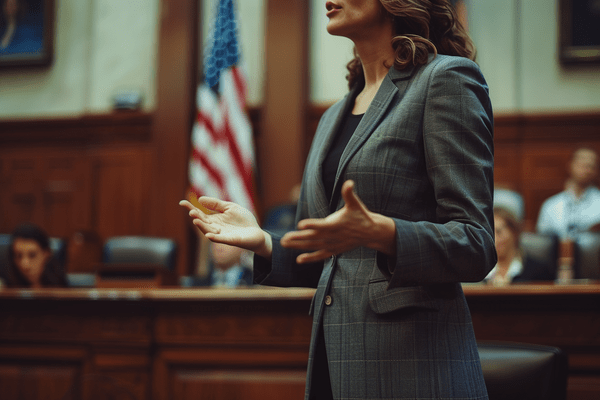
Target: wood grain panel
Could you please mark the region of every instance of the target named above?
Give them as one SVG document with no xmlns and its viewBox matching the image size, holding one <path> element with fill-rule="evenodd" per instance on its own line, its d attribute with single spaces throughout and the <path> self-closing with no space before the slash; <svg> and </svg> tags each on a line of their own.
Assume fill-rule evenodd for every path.
<svg viewBox="0 0 600 400">
<path fill-rule="evenodd" d="M 151 149 L 139 146 L 135 147 L 99 150 L 95 154 L 95 160 L 93 178 L 95 182 L 93 200 L 97 205 L 95 209 L 94 222 L 95 230 L 104 240 L 112 236 L 125 235 L 148 235 L 150 230 L 152 171 L 154 167 Z"/>
<path fill-rule="evenodd" d="M 173 398 L 184 400 L 240 399 L 247 400 L 277 400 L 281 399 L 294 400 L 302 400 L 304 396 L 304 391 L 306 372 L 299 370 L 266 369 L 257 371 L 233 368 L 221 370 L 189 370 L 183 369 L 172 372 Z"/>
<path fill-rule="evenodd" d="M 1 396 L 3 400 L 47 400 L 66 399 L 71 398 L 71 392 L 76 385 L 79 379 L 79 369 L 77 365 L 66 365 L 59 363 L 44 363 L 44 365 L 33 363 L 29 365 L 24 365 L 20 363 L 0 362 L 0 387 L 2 391 Z"/>
</svg>

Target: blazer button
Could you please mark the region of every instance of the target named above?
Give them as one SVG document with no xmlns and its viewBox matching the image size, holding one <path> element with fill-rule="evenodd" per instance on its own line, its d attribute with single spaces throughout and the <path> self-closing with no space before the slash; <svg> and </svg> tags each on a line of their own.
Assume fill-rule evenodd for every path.
<svg viewBox="0 0 600 400">
<path fill-rule="evenodd" d="M 329 295 L 328 294 L 325 298 L 325 305 L 327 305 L 328 306 L 332 304 L 332 297 Z"/>
</svg>

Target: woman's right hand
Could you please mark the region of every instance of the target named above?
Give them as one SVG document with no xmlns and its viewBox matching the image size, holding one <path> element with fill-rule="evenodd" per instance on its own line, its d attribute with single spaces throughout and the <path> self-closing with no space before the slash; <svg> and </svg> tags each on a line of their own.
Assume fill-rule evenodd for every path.
<svg viewBox="0 0 600 400">
<path fill-rule="evenodd" d="M 255 217 L 252 212 L 234 203 L 203 196 L 198 199 L 199 203 L 211 212 L 207 214 L 186 200 L 182 200 L 179 204 L 189 210 L 189 215 L 193 218 L 193 222 L 208 239 L 214 242 L 226 244 L 243 248 L 252 251 L 260 256 L 267 258 L 271 258 L 272 248 L 272 243 L 270 234 L 262 230 Z"/>
</svg>

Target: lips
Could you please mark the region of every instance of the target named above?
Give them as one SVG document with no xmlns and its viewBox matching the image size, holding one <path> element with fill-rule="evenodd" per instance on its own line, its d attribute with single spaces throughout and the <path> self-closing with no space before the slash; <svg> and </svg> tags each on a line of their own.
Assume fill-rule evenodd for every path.
<svg viewBox="0 0 600 400">
<path fill-rule="evenodd" d="M 331 18 L 331 16 L 341 9 L 341 6 L 338 5 L 330 1 L 329 0 L 326 4 L 327 13 L 326 14 L 327 17 Z"/>
<path fill-rule="evenodd" d="M 326 4 L 326 7 L 327 11 L 331 11 L 336 10 L 341 8 L 342 7 L 330 1 L 329 0 Z"/>
</svg>

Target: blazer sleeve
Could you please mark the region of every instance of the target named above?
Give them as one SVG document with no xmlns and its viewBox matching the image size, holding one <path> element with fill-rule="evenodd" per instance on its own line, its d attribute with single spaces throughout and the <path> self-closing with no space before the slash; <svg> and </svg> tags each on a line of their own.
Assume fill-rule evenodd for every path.
<svg viewBox="0 0 600 400">
<path fill-rule="evenodd" d="M 379 269 L 391 279 L 388 288 L 458 282 L 481 281 L 497 262 L 493 234 L 493 118 L 487 85 L 476 63 L 464 58 L 452 57 L 432 66 L 432 72 L 427 76 L 422 74 L 421 79 L 429 79 L 426 90 L 423 119 L 423 146 L 428 178 L 435 197 L 435 221 L 409 221 L 395 218 L 396 232 L 396 258 L 389 258 L 379 253 L 376 258 Z"/>
<path fill-rule="evenodd" d="M 324 263 L 320 262 L 304 264 L 297 264 L 296 259 L 302 251 L 283 247 L 280 242 L 283 235 L 266 230 L 272 237 L 272 256 L 270 260 L 257 255 L 254 256 L 253 271 L 253 279 L 254 283 L 268 286 L 287 287 L 299 287 L 316 288 L 318 284 L 321 273 L 323 269 Z M 306 171 L 302 183 L 302 189 L 296 210 L 295 227 L 299 220 L 307 217 L 308 213 L 308 205 L 304 188 L 306 177 Z"/>
</svg>

